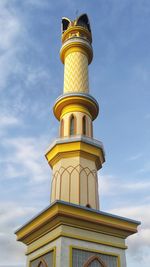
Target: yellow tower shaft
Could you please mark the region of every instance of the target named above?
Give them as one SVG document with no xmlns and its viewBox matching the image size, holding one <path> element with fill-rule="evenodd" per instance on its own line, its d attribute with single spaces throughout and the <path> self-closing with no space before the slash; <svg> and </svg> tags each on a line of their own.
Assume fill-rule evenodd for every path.
<svg viewBox="0 0 150 267">
<path fill-rule="evenodd" d="M 68 54 L 65 58 L 65 63 L 64 61 L 65 66 L 64 71 L 64 93 L 77 92 L 82 92 L 87 93 L 89 92 L 89 88 L 88 69 L 88 59 L 86 55 L 81 52 L 83 51 L 79 52 L 78 51 L 76 52 L 72 52 Z"/>
<path fill-rule="evenodd" d="M 104 161 L 105 161 L 102 143 L 93 139 L 93 120 L 98 116 L 99 108 L 97 101 L 93 97 L 89 95 L 89 87 L 88 66 L 91 62 L 93 57 L 92 40 L 91 33 L 88 22 L 83 20 L 78 26 L 76 21 L 68 24 L 68 20 L 64 21 L 62 37 L 62 46 L 60 52 L 60 56 L 61 60 L 64 65 L 64 87 L 63 94 L 57 99 L 53 110 L 56 117 L 60 122 L 60 137 L 49 148 L 46 154 L 46 157 L 53 171 L 53 175 L 51 187 L 51 202 L 58 200 L 60 200 L 97 209 L 99 209 L 98 182 L 97 171 L 101 168 Z"/>
</svg>

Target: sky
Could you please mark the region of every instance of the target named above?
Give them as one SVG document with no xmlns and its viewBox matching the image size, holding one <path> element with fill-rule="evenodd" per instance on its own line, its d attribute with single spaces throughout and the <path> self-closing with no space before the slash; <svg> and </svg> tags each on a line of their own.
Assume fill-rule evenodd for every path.
<svg viewBox="0 0 150 267">
<path fill-rule="evenodd" d="M 127 267 L 149 267 L 150 257 L 150 136 L 150 19 L 150 0 L 61 0 L 53 1 L 47 0 L 0 0 L 0 140 L 0 267 L 25 267 L 25 246 L 19 242 L 16 242 L 15 230 L 50 204 L 50 183 L 52 175 L 51 171 L 44 156 L 46 150 L 49 145 L 58 135 L 58 123 L 52 112 L 54 101 L 63 91 L 63 67 L 59 57 L 59 52 L 61 45 L 61 18 L 64 16 L 74 20 L 77 14 L 88 13 L 92 29 L 94 57 L 93 61 L 89 67 L 90 87 L 90 93 L 98 100 L 100 107 L 100 113 L 94 124 L 94 137 L 103 142 L 106 154 L 106 161 L 99 173 L 100 210 L 142 221 L 138 234 L 132 236 L 127 239 L 127 244 L 129 248 L 127 252 Z"/>
</svg>

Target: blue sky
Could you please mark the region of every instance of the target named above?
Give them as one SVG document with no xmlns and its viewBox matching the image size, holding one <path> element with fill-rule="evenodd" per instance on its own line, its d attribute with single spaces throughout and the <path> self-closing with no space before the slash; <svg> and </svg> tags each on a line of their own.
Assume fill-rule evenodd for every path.
<svg viewBox="0 0 150 267">
<path fill-rule="evenodd" d="M 1 261 L 0 266 L 25 266 L 24 246 L 15 240 L 14 230 L 44 208 L 49 205 L 50 193 L 50 183 L 51 171 L 44 157 L 45 150 L 58 134 L 58 123 L 52 114 L 52 108 L 56 98 L 63 92 L 63 66 L 59 58 L 59 52 L 61 45 L 61 17 L 65 16 L 74 19 L 76 12 L 80 14 L 86 12 L 90 19 L 93 36 L 94 59 L 89 68 L 90 76 L 90 92 L 98 101 L 100 105 L 100 115 L 94 123 L 94 136 L 103 142 L 106 153 L 106 161 L 99 175 L 100 200 L 101 210 L 143 221 L 138 234 L 129 238 L 127 242 L 129 249 L 127 253 L 127 263 L 129 267 L 142 266 L 149 267 L 150 257 L 149 251 L 150 247 L 150 156 L 150 47 L 150 0 L 144 0 L 75 0 L 52 1 L 44 0 L 0 0 L 0 7 L 0 146 L 0 212 L 1 216 L 0 223 L 0 255 Z"/>
</svg>

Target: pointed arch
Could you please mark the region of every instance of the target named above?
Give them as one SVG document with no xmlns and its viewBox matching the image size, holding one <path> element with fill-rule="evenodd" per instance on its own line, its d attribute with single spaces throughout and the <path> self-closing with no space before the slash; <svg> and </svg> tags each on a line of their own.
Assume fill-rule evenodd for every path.
<svg viewBox="0 0 150 267">
<path fill-rule="evenodd" d="M 64 137 L 64 119 L 61 120 L 60 131 L 60 137 Z"/>
<path fill-rule="evenodd" d="M 85 135 L 87 134 L 87 129 L 86 131 L 87 125 L 87 120 L 85 114 L 82 119 L 82 134 Z"/>
<path fill-rule="evenodd" d="M 61 27 L 62 33 L 68 29 L 66 28 L 68 28 L 70 23 L 71 23 L 70 19 L 69 19 L 65 17 L 62 18 L 62 23 Z"/>
<path fill-rule="evenodd" d="M 38 265 L 36 266 L 39 267 L 48 267 L 47 264 L 44 259 L 41 259 Z"/>
<path fill-rule="evenodd" d="M 81 14 L 77 20 L 77 25 L 80 26 L 81 26 L 88 29 L 90 33 L 91 31 L 90 24 L 87 14 L 82 14 L 82 16 Z"/>
<path fill-rule="evenodd" d="M 98 262 L 100 265 L 100 267 L 108 267 L 106 265 L 101 258 L 95 255 L 94 255 L 90 257 L 83 266 L 84 267 L 92 267 L 91 263 L 92 264 L 94 262 Z"/>
<path fill-rule="evenodd" d="M 91 120 L 91 126 L 90 124 L 91 128 L 91 137 L 93 137 L 93 122 Z"/>
<path fill-rule="evenodd" d="M 75 128 L 76 124 L 76 119 L 74 115 L 72 114 L 70 117 L 69 130 L 69 135 L 72 136 L 70 135 L 75 135 L 76 133 L 76 126 Z"/>
</svg>

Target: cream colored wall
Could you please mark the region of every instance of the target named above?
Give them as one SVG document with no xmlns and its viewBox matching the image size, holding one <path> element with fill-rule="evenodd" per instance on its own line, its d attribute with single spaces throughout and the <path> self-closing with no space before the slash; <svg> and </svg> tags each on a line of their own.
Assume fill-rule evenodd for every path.
<svg viewBox="0 0 150 267">
<path fill-rule="evenodd" d="M 82 157 L 75 157 L 63 158 L 55 164 L 53 168 L 53 172 L 55 172 L 60 169 L 61 166 L 65 168 L 67 168 L 69 166 L 74 166 L 72 167 L 79 165 L 77 164 L 81 164 L 84 167 L 89 167 L 89 169 L 94 170 L 96 170 L 96 167 L 95 162 L 87 158 L 86 159 L 81 156 Z"/>
<path fill-rule="evenodd" d="M 97 172 L 95 162 L 89 159 L 81 157 L 70 157 L 62 159 L 54 165 L 53 172 L 52 186 L 51 197 L 51 202 L 59 199 L 65 201 L 85 206 L 88 204 L 93 208 L 98 209 L 99 207 L 98 189 Z"/>
<path fill-rule="evenodd" d="M 117 244 L 122 245 L 120 246 L 125 246 L 125 240 L 119 237 L 113 236 L 108 234 L 104 234 L 99 232 L 96 232 L 79 228 L 78 229 L 72 226 L 68 226 L 62 225 L 61 228 L 61 230 L 69 236 L 77 236 L 81 238 L 86 240 L 87 238 L 92 241 L 96 240 L 95 241 L 95 243 L 100 243 L 104 244 L 106 243 L 113 244 L 117 246 Z"/>
<path fill-rule="evenodd" d="M 63 265 L 61 263 L 61 253 L 62 249 L 61 244 L 61 238 L 59 238 L 51 242 L 50 242 L 43 246 L 40 245 L 41 238 L 40 237 L 37 241 L 39 244 L 39 248 L 34 251 L 35 252 L 30 253 L 27 257 L 26 267 L 30 267 L 30 261 L 32 261 L 32 260 L 41 256 L 44 254 L 45 254 L 50 251 L 54 249 L 52 248 L 56 248 L 57 257 L 55 257 L 56 264 L 52 267 L 62 267 Z M 44 237 L 46 237 L 45 235 Z M 49 234 L 50 236 L 50 233 Z"/>
<path fill-rule="evenodd" d="M 88 93 L 89 91 L 88 69 L 88 61 L 87 56 L 83 54 L 80 52 L 73 52 L 69 54 L 68 54 L 65 59 L 64 78 L 64 93 L 77 92 L 81 92 Z"/>
<path fill-rule="evenodd" d="M 64 132 L 63 136 L 65 137 L 69 136 L 70 122 L 71 115 L 74 115 L 75 119 L 75 125 L 76 135 L 82 135 L 82 129 L 83 117 L 86 116 L 87 123 L 86 124 L 86 134 L 87 132 L 86 136 L 91 137 L 92 137 L 92 132 L 91 127 L 92 121 L 89 115 L 86 114 L 82 112 L 68 112 L 70 113 L 66 113 L 62 118 L 64 121 Z M 61 124 L 60 122 L 60 126 L 61 128 Z M 61 134 L 61 129 L 60 132 Z"/>
<path fill-rule="evenodd" d="M 125 246 L 125 240 L 121 238 L 112 236 L 108 234 L 104 234 L 102 233 L 85 230 L 74 227 L 62 225 L 41 237 L 28 246 L 28 251 L 34 251 L 27 255 L 27 267 L 30 267 L 29 262 L 56 247 L 56 263 L 55 267 L 71 267 L 71 262 L 70 247 L 76 247 L 84 249 L 99 251 L 105 253 L 116 254 L 120 256 L 120 267 L 126 267 L 126 263 L 125 250 L 119 247 Z M 64 236 L 57 238 L 61 233 Z M 87 241 L 90 240 L 91 242 Z M 56 235 L 56 240 L 55 238 Z"/>
</svg>

